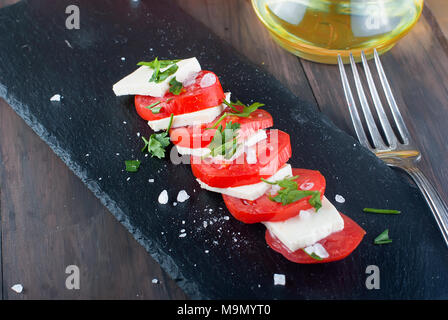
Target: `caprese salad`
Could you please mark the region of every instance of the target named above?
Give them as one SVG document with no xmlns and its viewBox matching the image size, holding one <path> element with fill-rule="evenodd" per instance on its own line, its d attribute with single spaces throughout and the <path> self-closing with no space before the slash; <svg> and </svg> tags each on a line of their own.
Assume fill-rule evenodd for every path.
<svg viewBox="0 0 448 320">
<path fill-rule="evenodd" d="M 137 112 L 155 132 L 147 139 L 143 137 L 145 145 L 142 151 L 163 159 L 167 145 L 173 143 L 179 154 L 190 156 L 192 172 L 201 188 L 222 194 L 226 206 L 234 218 L 245 223 L 263 223 L 266 228 L 265 238 L 268 246 L 291 261 L 306 264 L 329 262 L 346 258 L 359 244 L 366 232 L 348 217 L 340 213 L 325 196 L 326 180 L 319 171 L 292 168 L 288 161 L 292 155 L 290 136 L 281 130 L 272 129 L 273 119 L 270 113 L 262 108 L 264 104 L 257 102 L 247 105 L 240 101 L 232 102 L 229 93 L 225 93 L 216 74 L 202 69 L 196 58 L 177 60 L 160 60 L 156 58 L 152 61 L 138 63 L 139 68 L 112 86 L 116 95 L 135 95 L 135 106 Z"/>
</svg>

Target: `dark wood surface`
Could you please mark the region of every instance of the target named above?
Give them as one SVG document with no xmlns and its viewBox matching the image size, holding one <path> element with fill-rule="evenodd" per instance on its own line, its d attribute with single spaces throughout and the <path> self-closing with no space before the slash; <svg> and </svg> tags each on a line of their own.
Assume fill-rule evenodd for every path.
<svg viewBox="0 0 448 320">
<path fill-rule="evenodd" d="M 12 110 L 5 102 L 0 101 L 0 194 L 2 299 L 60 298 L 126 298 L 173 299 L 186 297 L 173 280 L 169 279 L 149 255 L 108 212 L 85 186 Z M 425 171 L 434 182 L 444 199 L 448 200 L 448 170 L 446 166 L 448 151 L 446 140 L 448 133 L 448 83 L 447 6 L 444 0 L 429 0 L 426 5 L 422 18 L 410 34 L 391 51 L 383 56 L 382 60 L 392 84 L 394 92 L 410 129 L 424 155 L 423 162 Z M 184 10 L 200 20 L 252 61 L 264 67 L 295 93 L 304 99 L 312 102 L 344 131 L 354 134 L 339 83 L 331 84 L 339 77 L 337 67 L 317 64 L 298 59 L 275 45 L 256 18 L 249 1 L 229 0 L 178 0 Z M 70 291 L 65 288 L 65 267 L 71 263 L 82 267 L 81 290 Z M 16 283 L 24 284 L 24 293 L 19 295 L 9 289 Z M 162 282 L 156 284 L 151 281 L 155 278 Z M 12 1 L 0 1 L 0 6 Z"/>
</svg>

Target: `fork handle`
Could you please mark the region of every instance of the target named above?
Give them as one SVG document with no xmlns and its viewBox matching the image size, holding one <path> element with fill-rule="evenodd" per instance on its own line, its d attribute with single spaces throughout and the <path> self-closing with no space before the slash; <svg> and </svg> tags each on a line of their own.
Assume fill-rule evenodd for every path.
<svg viewBox="0 0 448 320">
<path fill-rule="evenodd" d="M 426 177 L 420 169 L 416 167 L 407 167 L 405 169 L 415 182 L 416 184 L 422 192 L 435 218 L 447 246 L 448 246 L 448 210 L 446 205 L 441 198 L 439 194 L 436 190 L 432 184 Z"/>
</svg>

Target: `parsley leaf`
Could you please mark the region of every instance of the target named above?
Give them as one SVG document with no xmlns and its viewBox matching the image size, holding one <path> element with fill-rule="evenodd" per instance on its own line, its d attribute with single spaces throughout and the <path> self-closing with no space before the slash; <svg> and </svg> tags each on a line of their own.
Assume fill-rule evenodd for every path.
<svg viewBox="0 0 448 320">
<path fill-rule="evenodd" d="M 239 145 L 237 139 L 238 131 L 240 127 L 240 123 L 234 123 L 231 122 L 227 123 L 225 129 L 221 126 L 217 129 L 214 135 L 212 140 L 208 146 L 211 152 L 207 155 L 211 155 L 212 157 L 220 155 L 226 159 L 230 159 L 236 152 Z"/>
<path fill-rule="evenodd" d="M 160 111 L 163 106 L 157 106 L 163 101 L 158 101 L 154 103 L 153 103 L 150 105 L 146 107 L 144 107 L 150 109 L 153 114 L 157 114 L 161 112 Z"/>
<path fill-rule="evenodd" d="M 388 235 L 389 230 L 387 229 L 384 231 L 374 239 L 374 244 L 378 244 L 378 245 L 391 243 L 392 241 L 393 240 L 389 238 L 389 233 Z"/>
<path fill-rule="evenodd" d="M 160 159 L 165 158 L 165 148 L 170 145 L 170 139 L 168 135 L 173 121 L 174 114 L 171 114 L 169 125 L 166 131 L 160 133 L 156 133 L 152 134 L 148 140 L 142 136 L 142 138 L 145 144 L 141 151 L 144 152 L 146 150 L 150 153 L 152 157 L 156 157 Z"/>
<path fill-rule="evenodd" d="M 161 68 L 165 68 L 180 61 L 180 59 L 170 60 L 158 60 L 157 56 L 156 59 L 152 61 L 148 62 L 144 61 L 141 61 L 136 64 L 139 66 L 147 66 L 153 69 L 155 68 L 155 64 L 158 63 L 160 67 Z"/>
<path fill-rule="evenodd" d="M 142 66 L 147 66 L 152 69 L 154 70 L 149 82 L 154 82 L 159 83 L 163 81 L 178 70 L 178 66 L 179 65 L 175 64 L 181 60 L 160 60 L 159 61 L 157 57 L 152 61 L 148 62 L 142 61 L 138 63 L 137 64 L 137 65 Z M 166 68 L 169 67 L 169 68 L 162 72 L 160 72 L 161 67 L 162 68 Z"/>
<path fill-rule="evenodd" d="M 276 196 L 268 196 L 270 200 L 279 203 L 283 205 L 287 205 L 300 200 L 306 197 L 311 196 L 308 201 L 311 206 L 317 211 L 322 207 L 321 198 L 321 192 L 313 190 L 299 190 L 297 182 L 293 180 L 298 179 L 298 175 L 293 177 L 287 177 L 281 180 L 275 182 L 271 182 L 261 178 L 263 182 L 273 185 L 277 185 L 281 187 Z"/>
<path fill-rule="evenodd" d="M 179 95 L 181 92 L 183 88 L 183 87 L 182 83 L 177 81 L 175 77 L 171 79 L 169 83 L 170 85 L 170 87 L 169 92 L 173 93 L 175 95 Z"/>
<path fill-rule="evenodd" d="M 140 165 L 140 161 L 138 160 L 127 160 L 125 161 L 126 171 L 131 172 L 137 172 Z"/>
<path fill-rule="evenodd" d="M 212 127 L 205 129 L 213 129 L 217 127 L 224 119 L 225 118 L 229 116 L 234 116 L 246 118 L 248 117 L 255 111 L 260 107 L 264 106 L 264 104 L 262 103 L 256 102 L 250 105 L 249 106 L 242 103 L 241 101 L 237 100 L 237 102 L 230 102 L 230 103 L 223 99 L 223 103 L 230 107 L 233 112 L 227 112 L 222 115 L 213 125 Z M 238 109 L 234 107 L 236 106 L 242 106 L 243 110 L 241 111 Z"/>
</svg>

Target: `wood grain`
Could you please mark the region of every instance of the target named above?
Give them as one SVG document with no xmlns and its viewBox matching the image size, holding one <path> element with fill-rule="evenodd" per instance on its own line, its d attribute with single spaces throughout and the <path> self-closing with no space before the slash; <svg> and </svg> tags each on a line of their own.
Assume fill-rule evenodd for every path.
<svg viewBox="0 0 448 320">
<path fill-rule="evenodd" d="M 0 169 L 0 207 L 3 267 L 3 299 L 182 299 L 187 298 L 173 281 L 161 270 L 159 266 L 100 202 L 48 147 L 12 110 L 4 101 L 0 99 L 0 158 L 2 165 Z M 74 264 L 80 268 L 81 278 L 80 290 L 66 290 L 65 285 L 65 267 Z M 9 288 L 20 282 L 24 287 L 24 294 L 17 294 Z M 153 284 L 151 279 L 158 279 L 161 283 Z"/>
</svg>

